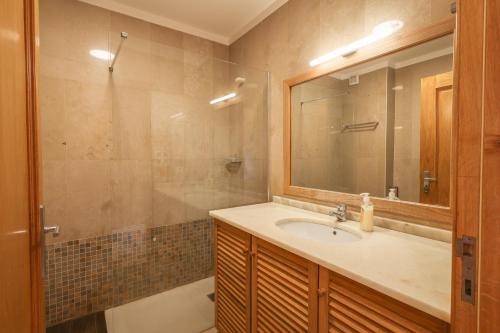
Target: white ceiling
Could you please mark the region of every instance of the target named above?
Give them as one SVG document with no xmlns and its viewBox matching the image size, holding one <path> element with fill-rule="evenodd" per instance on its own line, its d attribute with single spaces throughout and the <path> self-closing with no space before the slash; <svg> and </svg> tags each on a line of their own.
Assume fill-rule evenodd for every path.
<svg viewBox="0 0 500 333">
<path fill-rule="evenodd" d="M 84 2 L 147 21 L 228 45 L 236 40 L 260 22 L 288 0 L 79 0 Z"/>
</svg>

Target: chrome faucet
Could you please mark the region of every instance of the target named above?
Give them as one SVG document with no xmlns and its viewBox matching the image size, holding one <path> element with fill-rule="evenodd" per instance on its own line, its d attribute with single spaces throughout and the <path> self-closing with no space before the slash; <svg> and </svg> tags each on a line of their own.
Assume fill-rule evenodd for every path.
<svg viewBox="0 0 500 333">
<path fill-rule="evenodd" d="M 339 222 L 345 222 L 347 219 L 347 206 L 344 204 L 339 204 L 336 208 L 329 213 L 330 216 L 335 216 Z"/>
</svg>

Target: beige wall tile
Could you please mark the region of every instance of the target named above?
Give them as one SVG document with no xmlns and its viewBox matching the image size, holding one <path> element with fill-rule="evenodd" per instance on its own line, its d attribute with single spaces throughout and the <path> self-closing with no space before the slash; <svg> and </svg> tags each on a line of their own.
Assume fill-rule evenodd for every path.
<svg viewBox="0 0 500 333">
<path fill-rule="evenodd" d="M 212 42 L 196 36 L 184 34 L 182 43 L 183 49 L 189 53 L 193 53 L 206 56 L 213 56 L 214 43 Z"/>
<path fill-rule="evenodd" d="M 112 107 L 111 90 L 109 85 L 90 85 L 77 81 L 66 81 L 64 91 L 65 113 L 65 131 L 67 154 L 67 158 L 71 160 L 83 160 L 87 159 L 98 160 L 110 159 L 112 150 Z"/>
<path fill-rule="evenodd" d="M 366 0 L 321 0 L 320 7 L 320 21 L 321 37 L 320 54 L 323 54 L 362 37 L 365 32 L 365 12 Z"/>
<path fill-rule="evenodd" d="M 213 202 L 211 192 L 205 184 L 201 184 L 196 184 L 188 185 L 184 187 L 185 191 L 184 196 L 186 211 L 186 219 L 189 221 L 204 219 L 209 217 L 208 212 L 213 206 Z"/>
<path fill-rule="evenodd" d="M 157 43 L 174 48 L 182 49 L 183 45 L 183 33 L 179 31 L 160 26 L 155 24 L 151 24 L 151 41 Z"/>
<path fill-rule="evenodd" d="M 110 170 L 110 161 L 66 161 L 66 183 L 68 196 L 65 201 L 66 217 L 67 219 L 61 227 L 61 235 L 66 239 L 76 239 L 110 232 L 112 205 L 111 201 Z"/>
<path fill-rule="evenodd" d="M 177 182 L 179 183 L 183 183 L 185 179 L 185 159 L 167 159 L 165 160 L 153 160 L 153 181 L 156 183 L 173 183 Z"/>
<path fill-rule="evenodd" d="M 167 94 L 160 92 L 152 91 L 151 114 L 151 128 L 152 150 L 152 158 L 157 160 L 174 159 L 180 159 L 184 158 L 185 146 L 185 125 L 187 114 L 185 107 L 185 99 L 183 95 L 173 94 Z"/>
<path fill-rule="evenodd" d="M 144 224 L 148 226 L 152 224 L 152 212 L 153 206 L 152 189 L 152 166 L 150 160 L 143 161 L 131 160 L 116 160 L 111 162 L 111 221 L 113 230 L 123 228 L 130 225 Z"/>
<path fill-rule="evenodd" d="M 253 132 L 266 138 L 265 127 L 261 125 L 263 112 L 254 119 L 253 112 L 261 112 L 266 102 L 262 87 L 266 85 L 266 76 L 260 71 L 247 70 L 220 60 L 229 58 L 229 47 L 73 0 L 42 0 L 40 5 L 41 19 L 41 70 L 42 150 L 46 166 L 44 191 L 49 206 L 48 215 L 51 222 L 60 223 L 63 228 L 62 238 L 72 239 L 95 235 L 136 225 L 180 223 L 206 217 L 209 209 L 241 204 L 258 197 L 253 189 L 244 191 L 244 175 L 249 179 L 254 176 L 242 167 L 232 173 L 225 167 L 230 156 L 243 156 L 243 143 L 250 158 L 266 158 L 258 146 L 265 145 L 266 140 L 259 138 L 256 145 Z M 116 52 L 122 31 L 128 32 L 129 37 L 124 43 L 112 75 L 108 70 L 108 62 L 90 57 L 89 50 L 95 48 Z M 216 107 L 208 105 L 211 98 L 235 89 L 240 96 L 232 106 Z M 259 161 L 260 165 L 256 170 L 260 186 L 265 182 L 264 162 Z M 235 76 L 247 77 L 248 86 L 238 90 L 234 81 Z M 255 64 L 268 59 L 267 53 L 257 50 L 254 56 Z M 267 34 L 267 27 L 256 34 L 254 41 L 257 47 L 260 36 Z M 250 125 L 250 130 L 243 134 L 245 124 Z M 239 111 L 239 116 L 235 117 L 233 111 Z"/>
<path fill-rule="evenodd" d="M 320 44 L 320 0 L 295 0 L 288 3 L 288 51 L 287 49 L 290 70 L 297 73 L 307 70 L 311 56 L 315 56 L 319 54 Z"/>
<path fill-rule="evenodd" d="M 141 90 L 136 88 L 120 87 L 112 86 L 113 104 L 113 158 L 118 160 L 129 159 L 141 159 L 143 160 L 151 158 L 151 112 L 150 114 L 151 94 L 149 90 Z"/>
<path fill-rule="evenodd" d="M 177 183 L 154 183 L 153 190 L 153 221 L 154 225 L 166 225 L 182 223 L 186 221 L 186 205 L 184 185 Z"/>
<path fill-rule="evenodd" d="M 65 125 L 66 113 L 64 106 L 64 96 L 65 82 L 64 80 L 41 76 L 40 78 L 39 95 L 41 122 L 41 130 L 42 152 L 43 161 L 64 160 L 66 157 L 67 146 Z"/>
<path fill-rule="evenodd" d="M 53 78 L 78 81 L 90 84 L 96 84 L 105 85 L 110 81 L 110 77 L 108 68 L 108 64 L 104 61 L 96 59 L 92 59 L 87 62 L 78 61 L 44 54 L 43 50 L 43 46 L 41 46 L 40 65 L 40 75 Z"/>
</svg>

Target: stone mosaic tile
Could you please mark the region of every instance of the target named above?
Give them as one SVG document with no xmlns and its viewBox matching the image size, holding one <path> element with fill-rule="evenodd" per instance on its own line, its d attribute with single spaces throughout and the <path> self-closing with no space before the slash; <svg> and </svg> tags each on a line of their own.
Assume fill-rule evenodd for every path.
<svg viewBox="0 0 500 333">
<path fill-rule="evenodd" d="M 111 234 L 96 237 L 53 244 L 46 246 L 47 274 L 45 281 L 46 315 L 47 326 L 52 326 L 65 321 L 126 303 L 208 277 L 213 275 L 213 235 L 211 218 L 186 223 L 148 228 L 137 226 L 115 231 Z"/>
</svg>

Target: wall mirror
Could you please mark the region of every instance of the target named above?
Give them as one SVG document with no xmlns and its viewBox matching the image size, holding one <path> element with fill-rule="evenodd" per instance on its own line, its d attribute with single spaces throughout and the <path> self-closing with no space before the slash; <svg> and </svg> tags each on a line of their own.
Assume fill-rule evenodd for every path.
<svg viewBox="0 0 500 333">
<path fill-rule="evenodd" d="M 387 202 L 422 204 L 442 208 L 437 219 L 443 222 L 451 204 L 452 196 L 453 118 L 453 61 L 454 39 L 453 30 L 447 32 L 443 29 L 437 36 L 405 46 L 397 39 L 391 43 L 397 49 L 391 53 L 389 45 L 384 55 L 368 58 L 343 68 L 336 68 L 329 72 L 325 69 L 319 71 L 321 75 L 307 74 L 303 80 L 295 78 L 285 83 L 285 122 L 285 143 L 288 154 L 285 169 L 285 194 L 292 194 L 330 201 L 339 201 L 343 199 L 355 203 L 353 196 L 368 191 L 372 196 Z M 389 212 L 395 204 L 384 205 Z"/>
</svg>

